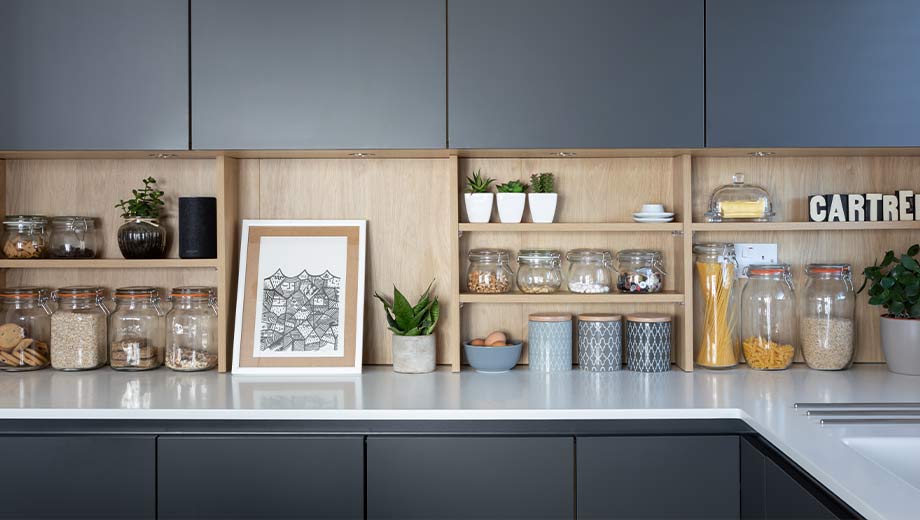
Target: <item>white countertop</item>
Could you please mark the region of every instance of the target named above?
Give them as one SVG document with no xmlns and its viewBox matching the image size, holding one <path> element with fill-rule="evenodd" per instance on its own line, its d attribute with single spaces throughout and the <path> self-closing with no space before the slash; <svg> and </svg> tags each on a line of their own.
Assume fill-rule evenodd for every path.
<svg viewBox="0 0 920 520">
<path fill-rule="evenodd" d="M 444 368 L 432 374 L 406 375 L 393 373 L 389 367 L 368 367 L 362 376 L 268 378 L 253 376 L 234 376 L 212 372 L 179 374 L 165 369 L 149 372 L 125 373 L 107 369 L 78 373 L 52 371 L 0 374 L 0 419 L 146 419 L 351 420 L 498 419 L 509 420 L 738 418 L 747 423 L 847 503 L 869 519 L 920 518 L 920 491 L 841 442 L 842 436 L 883 436 L 897 429 L 898 434 L 920 437 L 920 426 L 823 426 L 792 407 L 795 402 L 920 402 L 920 378 L 889 373 L 884 365 L 859 365 L 845 372 L 818 372 L 800 366 L 783 372 L 758 372 L 743 367 L 726 371 L 669 372 L 658 375 L 625 371 L 598 375 L 577 370 L 543 375 L 520 367 L 506 374 L 451 373 Z"/>
</svg>

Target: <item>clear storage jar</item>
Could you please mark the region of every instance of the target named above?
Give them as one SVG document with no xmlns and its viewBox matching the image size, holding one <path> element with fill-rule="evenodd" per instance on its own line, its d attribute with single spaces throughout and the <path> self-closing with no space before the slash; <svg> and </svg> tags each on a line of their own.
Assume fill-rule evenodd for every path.
<svg viewBox="0 0 920 520">
<path fill-rule="evenodd" d="M 621 292 L 632 293 L 656 293 L 662 290 L 664 283 L 664 276 L 662 256 L 661 252 L 653 250 L 637 249 L 622 250 L 617 253 L 617 287 Z"/>
<path fill-rule="evenodd" d="M 0 369 L 11 371 L 33 370 L 47 367 L 50 361 L 49 348 L 51 310 L 48 305 L 49 290 L 39 287 L 13 287 L 0 290 L 0 313 L 2 321 L 0 325 Z"/>
<path fill-rule="evenodd" d="M 57 307 L 51 317 L 51 331 L 50 342 L 51 364 L 54 369 L 69 371 L 86 370 L 100 367 L 106 364 L 108 356 L 108 342 L 107 323 L 109 312 L 103 301 L 103 289 L 99 287 L 84 286 L 63 287 L 52 293 L 52 299 L 57 302 Z"/>
<path fill-rule="evenodd" d="M 855 352 L 856 333 L 855 320 L 856 298 L 852 281 L 851 268 L 850 264 L 808 264 L 805 269 L 807 280 L 800 301 L 800 338 L 803 357 L 810 368 L 820 370 L 841 370 L 849 368 L 852 364 Z"/>
<path fill-rule="evenodd" d="M 737 317 L 735 295 L 737 272 L 737 265 L 733 243 L 697 243 L 693 247 L 695 258 L 694 263 L 696 283 L 698 289 L 695 293 L 695 311 L 699 317 L 699 340 L 695 346 L 695 362 L 697 366 L 715 369 L 733 367 L 740 362 L 740 346 L 737 336 Z"/>
<path fill-rule="evenodd" d="M 559 251 L 543 249 L 539 250 L 520 250 L 517 259 L 518 263 L 517 278 L 518 287 L 521 292 L 529 294 L 542 294 L 553 293 L 559 290 L 563 281 L 561 266 L 561 255 Z"/>
<path fill-rule="evenodd" d="M 750 368 L 760 370 L 781 370 L 790 367 L 795 354 L 795 337 L 797 329 L 796 304 L 791 271 L 788 264 L 764 264 L 745 267 L 745 274 L 748 279 L 741 293 L 741 325 L 742 348 L 745 360 Z"/>
<path fill-rule="evenodd" d="M 488 294 L 509 293 L 512 289 L 513 273 L 510 266 L 510 256 L 507 251 L 495 249 L 471 249 L 468 255 L 469 262 L 467 287 L 470 293 Z"/>
<path fill-rule="evenodd" d="M 217 366 L 218 346 L 216 295 L 212 288 L 200 286 L 175 287 L 171 294 L 172 307 L 166 317 L 166 366 L 176 371 L 198 371 L 211 369 Z"/>
<path fill-rule="evenodd" d="M 49 237 L 48 220 L 45 216 L 23 215 L 7 215 L 4 220 L 3 253 L 7 259 L 27 259 L 44 258 L 48 256 L 49 244 Z"/>
<path fill-rule="evenodd" d="M 94 258 L 98 252 L 95 221 L 92 217 L 74 216 L 62 216 L 51 219 L 52 230 L 50 242 L 50 256 L 54 258 L 70 258 L 81 259 Z"/>
<path fill-rule="evenodd" d="M 156 368 L 162 365 L 164 356 L 165 330 L 165 317 L 160 308 L 158 292 L 154 287 L 140 286 L 138 287 L 125 287 L 116 289 L 113 299 L 116 306 L 111 316 L 109 339 L 109 357 L 112 368 L 118 370 L 146 370 Z"/>
<path fill-rule="evenodd" d="M 567 279 L 569 292 L 588 294 L 609 292 L 612 284 L 612 275 L 611 271 L 612 257 L 610 250 L 594 249 L 577 249 L 567 252 L 566 259 L 569 263 Z"/>
</svg>

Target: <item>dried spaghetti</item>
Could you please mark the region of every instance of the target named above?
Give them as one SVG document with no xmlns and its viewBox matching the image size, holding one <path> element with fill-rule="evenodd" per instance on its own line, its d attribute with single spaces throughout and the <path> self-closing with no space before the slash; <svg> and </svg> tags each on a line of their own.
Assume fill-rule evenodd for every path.
<svg viewBox="0 0 920 520">
<path fill-rule="evenodd" d="M 746 362 L 750 368 L 761 370 L 775 370 L 787 368 L 792 362 L 795 353 L 793 345 L 784 344 L 780 344 L 774 341 L 769 341 L 760 337 L 753 336 L 743 339 L 743 350 Z"/>
<path fill-rule="evenodd" d="M 701 339 L 695 362 L 702 367 L 721 368 L 735 366 L 739 360 L 739 348 L 734 338 L 735 312 L 731 299 L 732 288 L 734 281 L 734 265 L 730 263 L 708 262 L 697 260 L 696 265 L 703 304 L 701 310 L 703 318 Z"/>
</svg>

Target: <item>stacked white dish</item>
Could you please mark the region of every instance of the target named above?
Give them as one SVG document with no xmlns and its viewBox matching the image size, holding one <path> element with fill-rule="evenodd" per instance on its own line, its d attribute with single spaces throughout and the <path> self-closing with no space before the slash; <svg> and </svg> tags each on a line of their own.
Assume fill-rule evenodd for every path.
<svg viewBox="0 0 920 520">
<path fill-rule="evenodd" d="M 664 212 L 664 205 L 660 204 L 643 204 L 639 212 L 634 213 L 633 216 L 634 221 L 642 223 L 661 223 L 672 222 L 674 219 L 674 212 Z"/>
</svg>

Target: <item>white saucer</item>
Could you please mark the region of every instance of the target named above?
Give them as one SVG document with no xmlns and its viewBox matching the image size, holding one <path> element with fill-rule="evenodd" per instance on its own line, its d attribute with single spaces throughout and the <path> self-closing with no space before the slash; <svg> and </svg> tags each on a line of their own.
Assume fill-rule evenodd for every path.
<svg viewBox="0 0 920 520">
<path fill-rule="evenodd" d="M 634 221 L 642 223 L 662 223 L 671 222 L 674 220 L 673 217 L 666 217 L 650 218 L 648 217 L 644 218 L 638 217 L 634 217 Z"/>
<path fill-rule="evenodd" d="M 637 218 L 669 218 L 674 216 L 674 212 L 650 213 L 637 212 L 632 215 Z"/>
</svg>

